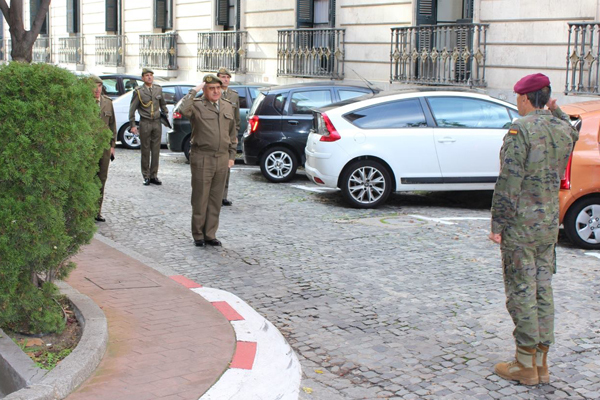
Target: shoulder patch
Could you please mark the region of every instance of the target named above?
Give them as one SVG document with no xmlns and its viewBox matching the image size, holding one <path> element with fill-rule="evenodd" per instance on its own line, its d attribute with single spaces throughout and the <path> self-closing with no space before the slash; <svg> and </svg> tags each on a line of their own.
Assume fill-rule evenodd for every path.
<svg viewBox="0 0 600 400">
<path fill-rule="evenodd" d="M 516 129 L 509 129 L 508 133 L 512 135 L 514 135 L 518 134 L 518 130 Z"/>
</svg>

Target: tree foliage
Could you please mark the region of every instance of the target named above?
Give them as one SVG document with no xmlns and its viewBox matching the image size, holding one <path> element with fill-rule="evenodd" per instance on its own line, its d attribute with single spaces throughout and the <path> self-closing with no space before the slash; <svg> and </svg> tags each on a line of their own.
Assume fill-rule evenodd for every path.
<svg viewBox="0 0 600 400">
<path fill-rule="evenodd" d="M 60 330 L 60 323 L 50 314 L 56 314 L 52 297 L 55 291 L 51 282 L 54 277 L 62 278 L 73 268 L 68 258 L 77 252 L 80 246 L 90 241 L 95 230 L 94 217 L 97 213 L 100 183 L 96 176 L 102 151 L 109 146 L 110 132 L 98 117 L 98 109 L 92 94 L 93 82 L 77 77 L 69 71 L 47 64 L 28 64 L 13 62 L 0 68 L 0 98 L 2 102 L 0 109 L 0 327 L 16 326 L 33 330 Z M 45 273 L 46 283 L 39 289 L 35 277 Z"/>
</svg>

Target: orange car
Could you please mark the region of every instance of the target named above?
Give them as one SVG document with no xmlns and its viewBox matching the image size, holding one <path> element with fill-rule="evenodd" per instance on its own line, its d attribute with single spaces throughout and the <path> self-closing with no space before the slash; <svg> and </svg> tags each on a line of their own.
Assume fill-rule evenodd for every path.
<svg viewBox="0 0 600 400">
<path fill-rule="evenodd" d="M 567 168 L 565 176 L 561 183 L 561 189 L 559 194 L 560 210 L 560 220 L 567 236 L 576 246 L 586 249 L 600 249 L 600 139 L 599 135 L 600 119 L 600 100 L 569 104 L 562 106 L 562 110 L 571 116 L 573 122 L 580 132 L 580 137 L 575 147 Z"/>
</svg>

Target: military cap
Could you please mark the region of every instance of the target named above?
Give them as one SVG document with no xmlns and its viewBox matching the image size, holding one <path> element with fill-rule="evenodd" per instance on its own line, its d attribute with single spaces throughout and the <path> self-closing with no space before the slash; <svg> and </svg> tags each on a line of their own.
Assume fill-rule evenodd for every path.
<svg viewBox="0 0 600 400">
<path fill-rule="evenodd" d="M 91 76 L 90 74 L 90 79 L 95 83 L 103 84 L 103 80 L 99 77 L 96 75 L 92 74 Z"/>
<path fill-rule="evenodd" d="M 222 75 L 228 75 L 229 77 L 233 76 L 231 74 L 226 68 L 222 67 L 218 70 L 217 75 L 221 74 Z"/>
<path fill-rule="evenodd" d="M 212 74 L 208 74 L 204 76 L 203 81 L 204 82 L 207 84 L 212 84 L 217 83 L 221 85 L 222 83 L 222 81 L 216 76 Z"/>
<path fill-rule="evenodd" d="M 142 78 L 145 74 L 150 73 L 154 75 L 154 71 L 149 68 L 143 68 L 142 70 L 142 74 Z"/>
<path fill-rule="evenodd" d="M 518 94 L 525 94 L 539 90 L 547 86 L 550 86 L 550 80 L 546 75 L 539 73 L 525 76 L 516 83 L 514 87 L 514 92 Z"/>
</svg>

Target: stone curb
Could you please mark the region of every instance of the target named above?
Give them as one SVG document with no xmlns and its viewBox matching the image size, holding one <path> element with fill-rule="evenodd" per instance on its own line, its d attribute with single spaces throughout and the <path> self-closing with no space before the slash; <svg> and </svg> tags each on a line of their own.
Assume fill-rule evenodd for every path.
<svg viewBox="0 0 600 400">
<path fill-rule="evenodd" d="M 89 377 L 95 370 L 104 356 L 108 342 L 108 330 L 106 317 L 103 312 L 89 297 L 82 294 L 64 282 L 55 282 L 62 294 L 67 296 L 74 306 L 76 316 L 83 329 L 82 336 L 79 343 L 73 352 L 58 365 L 41 379 L 27 387 L 6 396 L 3 400 L 45 400 L 62 399 L 66 397 Z"/>
</svg>

